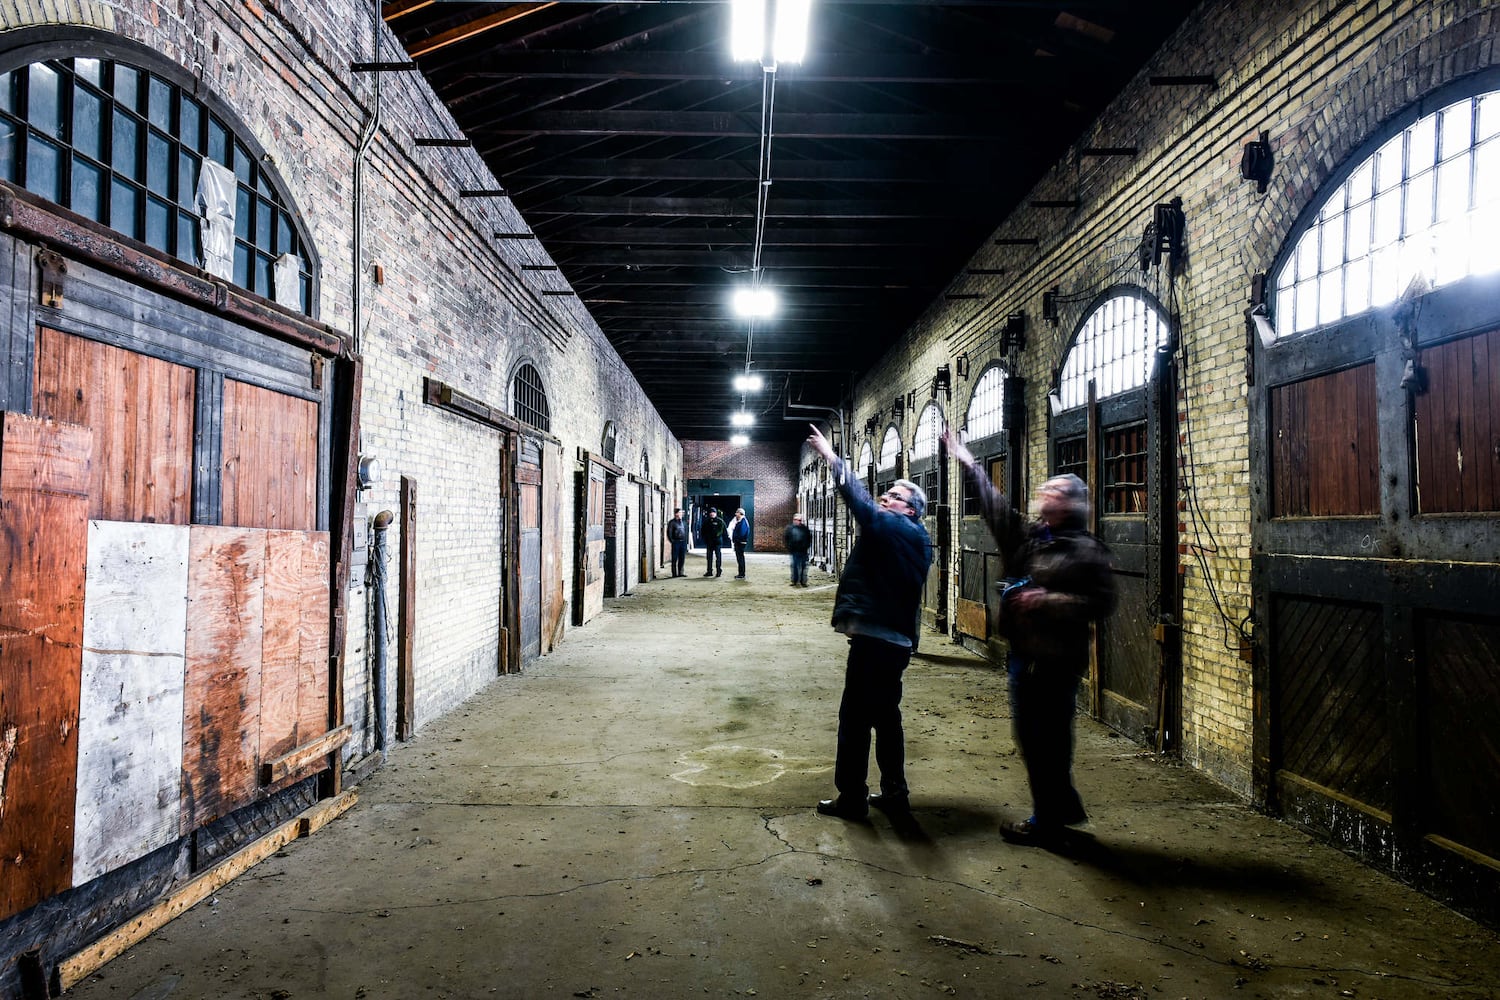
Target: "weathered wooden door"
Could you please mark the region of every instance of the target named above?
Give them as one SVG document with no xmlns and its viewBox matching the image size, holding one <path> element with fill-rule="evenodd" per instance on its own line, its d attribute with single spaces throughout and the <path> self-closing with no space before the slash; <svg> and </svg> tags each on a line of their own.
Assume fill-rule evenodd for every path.
<svg viewBox="0 0 1500 1000">
<path fill-rule="evenodd" d="M 523 667 L 530 664 L 541 652 L 542 610 L 542 445 L 538 439 L 522 434 L 520 438 L 516 472 L 519 541 L 515 573 L 518 585 L 518 623 L 520 631 L 520 651 Z"/>
<path fill-rule="evenodd" d="M 606 468 L 585 457 L 585 468 L 578 471 L 579 487 L 576 508 L 579 525 L 576 542 L 577 554 L 574 624 L 581 626 L 603 610 L 605 591 L 605 527 L 604 523 L 606 476 Z"/>
</svg>

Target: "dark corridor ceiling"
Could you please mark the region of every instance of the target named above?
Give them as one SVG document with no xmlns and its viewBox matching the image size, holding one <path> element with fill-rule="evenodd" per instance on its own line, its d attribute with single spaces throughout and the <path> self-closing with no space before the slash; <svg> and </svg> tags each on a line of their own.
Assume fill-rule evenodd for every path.
<svg viewBox="0 0 1500 1000">
<path fill-rule="evenodd" d="M 897 340 L 927 305 L 946 293 L 975 251 L 1196 4 L 1196 0 L 998 0 L 962 3 L 939 0 L 815 0 L 805 62 L 776 68 L 761 277 L 783 300 L 779 316 L 754 327 L 752 362 L 769 384 L 747 400 L 758 441 L 801 438 L 805 423 L 782 420 L 786 403 L 836 407 L 862 372 Z M 746 363 L 749 324 L 729 312 L 729 290 L 748 280 L 754 257 L 765 73 L 758 64 L 730 61 L 727 1 L 521 3 L 393 0 L 382 5 L 386 20 L 561 271 L 537 275 L 540 287 L 573 288 L 679 439 L 726 440 L 739 397 L 729 383 Z"/>
</svg>

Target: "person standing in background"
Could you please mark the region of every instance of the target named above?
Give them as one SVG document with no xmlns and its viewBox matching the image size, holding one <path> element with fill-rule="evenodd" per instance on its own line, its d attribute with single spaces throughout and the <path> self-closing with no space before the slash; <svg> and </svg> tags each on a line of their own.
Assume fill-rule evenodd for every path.
<svg viewBox="0 0 1500 1000">
<path fill-rule="evenodd" d="M 725 535 L 725 523 L 720 517 L 717 509 L 709 507 L 700 523 L 700 534 L 706 549 L 707 565 L 704 577 L 712 577 L 722 575 L 722 557 L 721 548 Z"/>
<path fill-rule="evenodd" d="M 746 579 L 746 565 L 745 556 L 746 548 L 751 538 L 751 531 L 743 508 L 738 508 L 728 525 L 727 533 L 733 547 L 738 571 L 735 579 Z"/>
<path fill-rule="evenodd" d="M 784 545 L 790 557 L 791 567 L 791 586 L 807 587 L 807 568 L 809 552 L 812 540 L 810 530 L 806 527 L 802 514 L 794 514 L 792 522 L 784 531 Z"/>
<path fill-rule="evenodd" d="M 675 508 L 673 516 L 666 526 L 666 537 L 670 544 L 671 558 L 671 577 L 680 577 L 685 575 L 684 568 L 688 544 L 688 537 L 683 508 Z"/>
</svg>

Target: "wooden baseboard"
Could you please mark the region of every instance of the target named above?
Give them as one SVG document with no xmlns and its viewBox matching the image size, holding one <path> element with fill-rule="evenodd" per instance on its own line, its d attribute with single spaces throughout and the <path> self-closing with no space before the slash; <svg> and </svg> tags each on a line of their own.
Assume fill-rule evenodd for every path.
<svg viewBox="0 0 1500 1000">
<path fill-rule="evenodd" d="M 212 868 L 184 883 L 168 896 L 83 949 L 59 963 L 56 970 L 56 987 L 64 992 L 246 871 L 296 839 L 309 836 L 353 806 L 358 798 L 358 790 L 352 789 L 316 804 L 268 834 L 226 858 Z"/>
</svg>

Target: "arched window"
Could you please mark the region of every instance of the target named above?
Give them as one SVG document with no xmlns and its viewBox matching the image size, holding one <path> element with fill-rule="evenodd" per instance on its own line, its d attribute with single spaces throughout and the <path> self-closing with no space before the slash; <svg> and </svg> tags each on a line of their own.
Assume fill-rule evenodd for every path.
<svg viewBox="0 0 1500 1000">
<path fill-rule="evenodd" d="M 882 442 L 877 470 L 883 472 L 895 469 L 897 465 L 901 446 L 900 436 L 894 426 L 889 426 L 886 432 Z"/>
<path fill-rule="evenodd" d="M 523 363 L 516 372 L 512 387 L 512 414 L 520 420 L 544 431 L 550 431 L 550 414 L 547 397 L 539 375 L 535 368 L 529 363 Z"/>
<path fill-rule="evenodd" d="M 641 458 L 640 469 L 640 474 L 642 479 L 648 482 L 650 481 L 650 464 L 649 455 L 643 450 Z"/>
<path fill-rule="evenodd" d="M 170 81 L 143 69 L 109 59 L 64 58 L 33 63 L 0 75 L 0 128 L 7 134 L 0 146 L 0 176 L 72 211 L 291 308 L 310 314 L 314 296 L 308 256 L 295 218 L 257 154 L 202 102 Z"/>
<path fill-rule="evenodd" d="M 857 470 L 862 475 L 868 470 L 873 460 L 873 452 L 868 439 L 861 443 L 857 464 Z"/>
<path fill-rule="evenodd" d="M 1276 277 L 1275 325 L 1281 338 L 1394 302 L 1418 275 L 1437 287 L 1500 267 L 1500 91 L 1461 100 L 1417 120 L 1352 169 L 1345 181 L 1334 189 L 1282 263 Z"/>
<path fill-rule="evenodd" d="M 966 415 L 963 439 L 967 442 L 978 440 L 999 434 L 1003 429 L 1004 383 L 1005 371 L 998 365 L 993 365 L 982 374 L 975 386 Z"/>
<path fill-rule="evenodd" d="M 1144 385 L 1149 379 L 1157 350 L 1166 342 L 1167 330 L 1157 309 L 1143 298 L 1127 291 L 1110 297 L 1091 313 L 1080 327 L 1059 378 L 1059 389 L 1062 406 L 1067 410 L 1082 405 L 1087 401 L 1088 383 L 1094 381 L 1098 398 L 1103 399 Z"/>
<path fill-rule="evenodd" d="M 601 441 L 601 454 L 608 461 L 615 462 L 616 446 L 616 424 L 612 421 L 606 421 Z"/>
<path fill-rule="evenodd" d="M 917 461 L 930 458 L 935 455 L 942 425 L 942 417 L 941 410 L 936 402 L 931 402 L 922 411 L 914 436 L 912 448 L 912 460 Z"/>
</svg>

